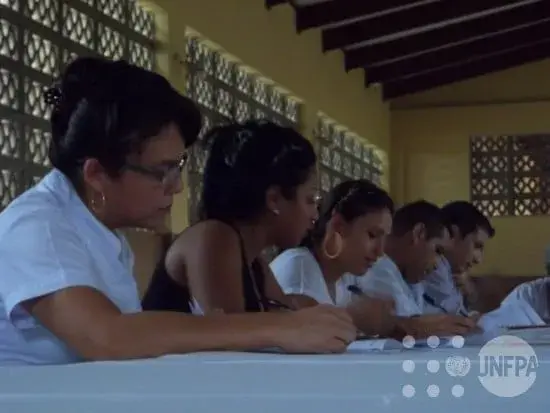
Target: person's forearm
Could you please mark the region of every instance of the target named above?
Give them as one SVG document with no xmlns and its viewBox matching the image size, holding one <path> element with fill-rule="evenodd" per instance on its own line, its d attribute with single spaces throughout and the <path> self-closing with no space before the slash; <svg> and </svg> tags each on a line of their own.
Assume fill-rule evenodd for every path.
<svg viewBox="0 0 550 413">
<path fill-rule="evenodd" d="M 229 350 L 251 350 L 277 346 L 276 327 L 282 314 L 249 314 L 194 316 L 173 312 L 143 312 L 129 315 L 121 315 L 104 329 L 104 338 L 88 356 L 93 359 L 128 359 L 156 357 L 168 354 L 177 354 L 204 351 Z"/>
</svg>

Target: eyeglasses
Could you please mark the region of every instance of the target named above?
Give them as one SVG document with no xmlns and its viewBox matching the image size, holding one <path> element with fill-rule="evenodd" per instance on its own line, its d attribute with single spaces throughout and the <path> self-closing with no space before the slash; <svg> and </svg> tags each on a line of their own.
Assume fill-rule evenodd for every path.
<svg viewBox="0 0 550 413">
<path fill-rule="evenodd" d="M 140 165 L 128 163 L 125 166 L 126 169 L 133 171 L 152 178 L 158 181 L 164 186 L 173 186 L 181 177 L 182 172 L 188 161 L 189 156 L 187 152 L 185 152 L 177 163 L 167 168 L 157 167 L 148 167 Z"/>
</svg>

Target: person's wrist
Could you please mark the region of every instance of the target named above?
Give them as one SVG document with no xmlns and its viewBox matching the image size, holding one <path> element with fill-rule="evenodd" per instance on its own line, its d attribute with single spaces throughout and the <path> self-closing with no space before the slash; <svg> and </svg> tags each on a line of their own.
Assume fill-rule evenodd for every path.
<svg viewBox="0 0 550 413">
<path fill-rule="evenodd" d="M 294 312 L 282 312 L 264 313 L 265 321 L 262 328 L 258 330 L 259 339 L 264 343 L 265 347 L 282 347 L 284 344 L 284 332 L 289 319 Z"/>
</svg>

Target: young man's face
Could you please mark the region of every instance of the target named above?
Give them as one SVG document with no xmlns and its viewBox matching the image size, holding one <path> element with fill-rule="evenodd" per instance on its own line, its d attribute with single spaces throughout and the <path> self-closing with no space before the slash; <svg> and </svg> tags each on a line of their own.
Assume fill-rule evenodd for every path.
<svg viewBox="0 0 550 413">
<path fill-rule="evenodd" d="M 448 249 L 450 237 L 447 229 L 444 229 L 441 235 L 430 238 L 420 238 L 410 251 L 411 255 L 411 267 L 409 270 L 409 282 L 421 282 L 427 275 L 431 273 L 436 266 L 439 257 L 444 251 Z"/>
<path fill-rule="evenodd" d="M 479 264 L 482 262 L 485 245 L 490 236 L 483 228 L 478 228 L 477 230 L 463 237 L 460 235 L 459 231 L 453 231 L 452 241 L 449 248 L 445 254 L 451 265 L 453 273 L 463 273 L 469 271 L 472 266 Z"/>
</svg>

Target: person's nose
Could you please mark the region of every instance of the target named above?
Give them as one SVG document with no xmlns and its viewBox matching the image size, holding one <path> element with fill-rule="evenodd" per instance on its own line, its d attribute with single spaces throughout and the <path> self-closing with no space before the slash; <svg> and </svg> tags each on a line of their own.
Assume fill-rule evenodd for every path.
<svg viewBox="0 0 550 413">
<path fill-rule="evenodd" d="M 478 251 L 480 250 L 474 252 L 472 260 L 472 265 L 477 265 L 481 264 L 483 256 L 483 255 L 482 251 Z"/>
<path fill-rule="evenodd" d="M 167 195 L 174 195 L 178 194 L 182 192 L 184 188 L 183 175 L 183 173 L 177 173 L 179 174 L 175 174 L 173 178 L 166 184 L 165 191 Z"/>
<path fill-rule="evenodd" d="M 383 240 L 376 243 L 375 252 L 375 256 L 376 258 L 380 258 L 384 253 L 384 249 L 385 243 Z"/>
</svg>

